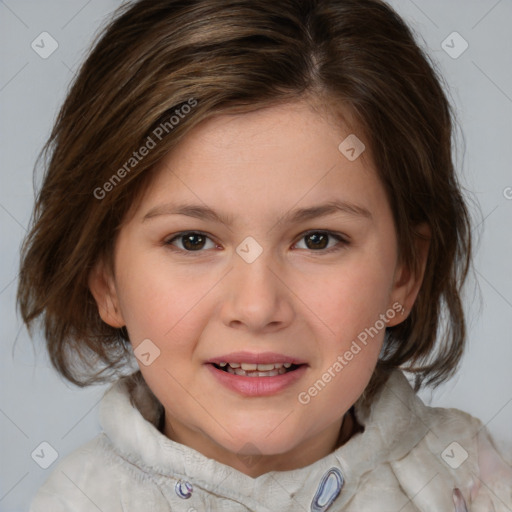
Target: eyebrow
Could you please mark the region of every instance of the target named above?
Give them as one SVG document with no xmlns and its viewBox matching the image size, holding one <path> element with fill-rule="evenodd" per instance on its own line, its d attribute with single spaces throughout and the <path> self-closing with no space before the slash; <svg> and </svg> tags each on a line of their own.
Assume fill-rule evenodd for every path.
<svg viewBox="0 0 512 512">
<path fill-rule="evenodd" d="M 349 202 L 339 200 L 335 200 L 320 205 L 292 210 L 288 212 L 277 221 L 280 223 L 285 223 L 294 224 L 320 217 L 341 213 L 348 214 L 357 217 L 372 219 L 372 215 L 370 211 L 363 207 Z M 183 215 L 192 217 L 203 220 L 209 220 L 227 225 L 233 224 L 233 217 L 214 210 L 206 206 L 191 204 L 178 204 L 168 203 L 151 208 L 143 217 L 142 222 L 164 215 Z"/>
</svg>

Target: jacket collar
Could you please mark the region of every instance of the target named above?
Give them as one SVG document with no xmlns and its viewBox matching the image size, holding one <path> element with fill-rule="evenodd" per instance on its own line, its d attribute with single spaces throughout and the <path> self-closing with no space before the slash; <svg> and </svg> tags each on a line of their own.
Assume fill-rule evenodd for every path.
<svg viewBox="0 0 512 512">
<path fill-rule="evenodd" d="M 375 396 L 371 406 L 365 407 L 361 401 L 356 402 L 354 408 L 357 420 L 364 428 L 364 432 L 355 434 L 350 440 L 325 457 L 306 467 L 288 471 L 275 471 L 253 478 L 205 456 L 191 448 L 168 439 L 156 428 L 163 408 L 144 382 L 139 373 L 134 376 L 121 378 L 106 393 L 100 406 L 100 422 L 114 449 L 120 456 L 158 479 L 163 492 L 171 502 L 176 500 L 175 480 L 182 480 L 186 492 L 186 482 L 192 486 L 192 493 L 196 489 L 238 501 L 253 510 L 275 510 L 275 500 L 278 495 L 281 509 L 299 510 L 311 502 L 323 479 L 335 467 L 341 474 L 344 482 L 341 492 L 336 500 L 336 508 L 343 507 L 356 493 L 361 477 L 381 463 L 401 459 L 427 434 L 426 407 L 416 395 L 402 372 L 396 369 Z M 281 506 L 288 501 L 288 506 Z"/>
</svg>

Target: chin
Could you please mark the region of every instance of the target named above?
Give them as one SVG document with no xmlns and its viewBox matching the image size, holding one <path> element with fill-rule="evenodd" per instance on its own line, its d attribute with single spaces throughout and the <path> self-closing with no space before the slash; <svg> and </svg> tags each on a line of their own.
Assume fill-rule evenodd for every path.
<svg viewBox="0 0 512 512">
<path fill-rule="evenodd" d="M 240 456 L 268 456 L 285 454 L 298 446 L 304 440 L 301 435 L 296 437 L 289 429 L 283 430 L 278 433 L 267 426 L 255 430 L 254 426 L 250 429 L 240 431 L 232 437 L 226 436 L 215 441 L 225 449 Z"/>
</svg>

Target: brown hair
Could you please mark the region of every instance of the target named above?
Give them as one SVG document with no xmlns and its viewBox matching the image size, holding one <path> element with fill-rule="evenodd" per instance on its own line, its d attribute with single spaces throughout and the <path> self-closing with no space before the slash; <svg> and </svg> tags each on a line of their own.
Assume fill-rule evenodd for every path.
<svg viewBox="0 0 512 512">
<path fill-rule="evenodd" d="M 380 0 L 144 0 L 123 6 L 101 36 L 74 81 L 41 157 L 46 156 L 46 174 L 35 205 L 32 228 L 23 245 L 18 300 L 24 322 L 31 327 L 37 318 L 42 321 L 52 364 L 69 380 L 81 386 L 108 380 L 127 364 L 131 353 L 124 332 L 102 322 L 88 287 L 88 275 L 98 258 L 111 256 L 116 233 L 128 211 L 149 181 L 152 167 L 194 126 L 217 113 L 244 112 L 311 96 L 329 108 L 346 108 L 358 122 L 387 192 L 395 220 L 400 256 L 415 272 L 419 267 L 414 240 L 419 223 L 427 223 L 432 233 L 424 280 L 412 311 L 404 322 L 387 330 L 383 351 L 367 391 L 368 397 L 381 386 L 392 368 L 403 367 L 417 374 L 416 389 L 422 384 L 438 384 L 453 374 L 464 350 L 465 322 L 459 294 L 470 264 L 471 242 L 468 213 L 454 171 L 452 159 L 452 112 L 433 66 L 415 42 L 410 30 L 392 9 Z M 140 161 L 133 153 L 148 144 L 149 138 L 157 144 Z"/>
</svg>

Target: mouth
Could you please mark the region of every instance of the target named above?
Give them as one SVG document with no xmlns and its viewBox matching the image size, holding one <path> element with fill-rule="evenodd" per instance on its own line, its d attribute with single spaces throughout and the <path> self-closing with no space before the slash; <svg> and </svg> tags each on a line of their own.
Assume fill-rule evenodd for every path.
<svg viewBox="0 0 512 512">
<path fill-rule="evenodd" d="M 216 369 L 235 375 L 246 377 L 274 377 L 297 370 L 301 365 L 288 362 L 282 363 L 235 363 L 219 362 L 218 364 L 214 363 L 211 363 Z"/>
<path fill-rule="evenodd" d="M 248 352 L 237 352 L 217 357 L 206 362 L 206 366 L 217 382 L 228 389 L 244 396 L 251 397 L 276 395 L 289 389 L 305 376 L 309 364 L 297 358 L 269 352 L 256 354 Z"/>
</svg>

